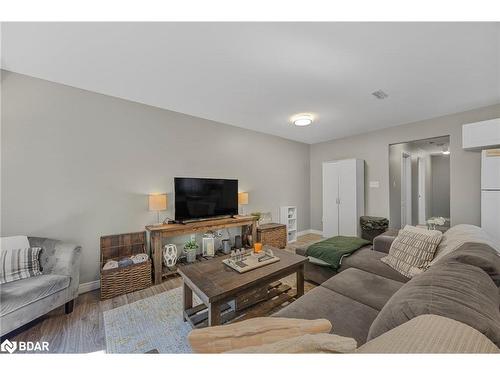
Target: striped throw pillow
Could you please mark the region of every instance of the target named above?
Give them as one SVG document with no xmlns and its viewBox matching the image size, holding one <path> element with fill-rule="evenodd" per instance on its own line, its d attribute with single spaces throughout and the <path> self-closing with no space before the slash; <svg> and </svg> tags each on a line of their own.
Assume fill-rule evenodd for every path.
<svg viewBox="0 0 500 375">
<path fill-rule="evenodd" d="M 34 276 L 41 275 L 40 257 L 41 247 L 29 247 L 31 248 L 0 250 L 0 284 L 27 278 Z"/>
<path fill-rule="evenodd" d="M 430 263 L 434 257 L 437 248 L 442 238 L 442 232 L 435 230 L 422 229 L 407 225 L 403 230 L 400 230 L 398 235 L 391 245 L 388 255 L 380 260 L 406 277 L 410 278 L 424 271 L 429 267 Z"/>
</svg>

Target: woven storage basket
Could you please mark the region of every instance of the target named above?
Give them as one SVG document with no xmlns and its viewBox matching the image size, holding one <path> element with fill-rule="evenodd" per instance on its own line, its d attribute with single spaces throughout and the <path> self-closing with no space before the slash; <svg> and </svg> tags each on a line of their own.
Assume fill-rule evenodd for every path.
<svg viewBox="0 0 500 375">
<path fill-rule="evenodd" d="M 102 268 L 108 260 L 117 260 L 137 254 L 146 252 L 146 232 L 139 232 L 114 235 L 101 237 L 101 295 L 101 299 L 107 299 L 146 288 L 152 285 L 152 264 L 150 258 L 145 262 L 112 269 L 104 270 Z"/>
<path fill-rule="evenodd" d="M 257 230 L 258 237 L 258 241 L 262 243 L 263 245 L 267 245 L 279 248 L 285 248 L 287 244 L 287 236 L 286 225 L 270 223 L 261 225 Z"/>
</svg>

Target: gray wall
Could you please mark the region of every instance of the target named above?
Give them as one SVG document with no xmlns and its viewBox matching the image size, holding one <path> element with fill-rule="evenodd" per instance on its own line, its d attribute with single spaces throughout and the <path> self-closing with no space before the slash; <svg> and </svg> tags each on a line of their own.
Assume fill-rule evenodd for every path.
<svg viewBox="0 0 500 375">
<path fill-rule="evenodd" d="M 310 149 L 311 187 L 311 228 L 322 231 L 322 207 L 321 188 L 322 184 L 321 165 L 323 161 L 350 158 L 365 159 L 365 211 L 367 215 L 373 215 L 389 217 L 389 177 L 388 148 L 389 144 L 405 142 L 439 136 L 450 135 L 450 148 L 451 154 L 450 163 L 451 201 L 450 212 L 453 225 L 463 223 L 480 225 L 480 156 L 479 152 L 465 151 L 461 148 L 462 140 L 461 136 L 462 124 L 500 117 L 500 104 L 496 105 L 391 128 L 327 142 L 312 145 Z M 369 188 L 369 181 L 380 181 L 380 188 Z"/>
<path fill-rule="evenodd" d="M 432 199 L 432 216 L 450 217 L 450 157 L 446 155 L 431 155 L 432 173 L 432 191 L 431 195 Z"/>
<path fill-rule="evenodd" d="M 115 98 L 8 72 L 2 71 L 1 196 L 1 235 L 25 234 L 50 237 L 75 242 L 83 246 L 81 281 L 86 282 L 98 279 L 99 239 L 101 235 L 143 230 L 145 225 L 156 222 L 156 214 L 147 211 L 147 194 L 151 192 L 172 192 L 173 176 L 236 178 L 240 180 L 240 190 L 249 192 L 250 202 L 245 212 L 256 210 L 271 211 L 274 216 L 280 205 L 297 205 L 299 215 L 298 230 L 309 229 L 309 145 Z"/>
</svg>

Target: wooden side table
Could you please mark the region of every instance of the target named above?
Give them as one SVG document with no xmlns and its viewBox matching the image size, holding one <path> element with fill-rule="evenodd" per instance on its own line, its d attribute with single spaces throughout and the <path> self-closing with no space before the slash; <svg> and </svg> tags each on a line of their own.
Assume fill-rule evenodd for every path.
<svg viewBox="0 0 500 375">
<path fill-rule="evenodd" d="M 264 245 L 272 246 L 278 248 L 285 248 L 287 244 L 287 230 L 285 224 L 270 223 L 260 225 L 257 229 L 257 240 Z"/>
</svg>

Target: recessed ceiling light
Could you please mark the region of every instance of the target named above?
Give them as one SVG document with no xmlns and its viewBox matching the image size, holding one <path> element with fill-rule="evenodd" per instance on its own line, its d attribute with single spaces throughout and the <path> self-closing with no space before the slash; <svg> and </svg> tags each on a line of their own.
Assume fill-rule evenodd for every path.
<svg viewBox="0 0 500 375">
<path fill-rule="evenodd" d="M 299 127 L 311 125 L 313 121 L 313 116 L 309 114 L 298 114 L 300 115 L 295 115 L 292 119 L 292 121 L 295 126 L 299 126 Z"/>
</svg>

